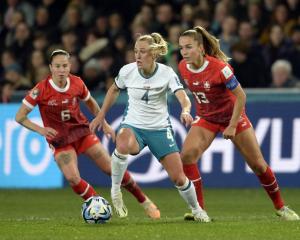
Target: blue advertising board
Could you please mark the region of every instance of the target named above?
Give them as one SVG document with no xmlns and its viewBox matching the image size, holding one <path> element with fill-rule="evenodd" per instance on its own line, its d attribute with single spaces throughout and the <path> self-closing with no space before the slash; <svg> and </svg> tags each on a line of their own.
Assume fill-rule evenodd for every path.
<svg viewBox="0 0 300 240">
<path fill-rule="evenodd" d="M 29 131 L 15 122 L 14 116 L 20 104 L 0 104 L 0 188 L 44 188 L 61 187 L 66 185 L 61 174 L 54 161 L 50 150 L 44 138 L 33 132 Z M 299 102 L 276 102 L 260 101 L 247 103 L 247 113 L 252 123 L 265 158 L 275 172 L 281 187 L 300 187 L 300 121 Z M 249 170 L 240 154 L 229 140 L 225 140 L 219 135 L 199 161 L 199 167 L 201 171 L 205 186 L 210 187 L 258 187 L 259 183 L 254 174 Z M 158 187 L 171 187 L 172 183 L 156 158 L 150 152 L 146 147 L 139 155 L 129 157 L 129 169 L 135 180 L 143 186 Z M 82 177 L 94 185 L 108 187 L 110 186 L 110 178 L 104 174 L 86 156 L 80 155 L 78 163 Z M 169 106 L 171 118 L 177 141 L 180 148 L 188 130 L 179 122 L 180 107 L 178 101 L 172 101 Z M 112 108 L 106 118 L 116 130 L 119 125 L 126 103 L 117 103 Z M 110 153 L 114 150 L 115 144 L 110 140 L 100 134 L 101 142 Z M 28 116 L 36 122 L 42 124 L 37 108 Z M 83 107 L 84 113 L 91 119 L 91 114 Z"/>
<path fill-rule="evenodd" d="M 257 135 L 258 140 L 265 158 L 275 173 L 281 186 L 294 187 L 300 187 L 300 119 L 299 102 L 250 102 L 247 106 L 247 113 L 252 123 Z M 199 163 L 205 186 L 212 187 L 258 187 L 259 183 L 256 177 L 247 166 L 244 160 L 231 142 L 224 139 L 219 135 L 202 157 Z M 173 186 L 165 172 L 155 157 L 150 153 L 147 147 L 138 155 L 129 157 L 129 169 L 135 180 L 143 186 L 168 187 Z M 94 164 L 90 162 L 82 155 L 79 162 L 81 175 L 89 181 L 94 184 L 102 186 L 110 186 L 110 179 L 99 171 Z M 171 121 L 176 135 L 176 139 L 180 148 L 188 130 L 179 121 L 180 108 L 179 104 L 175 101 L 170 104 Z M 107 119 L 112 125 L 116 129 L 121 121 L 123 112 L 126 106 L 125 104 L 115 104 L 108 114 Z M 114 150 L 114 143 L 105 137 L 100 136 L 103 145 L 108 149 L 110 153 Z"/>
<path fill-rule="evenodd" d="M 20 104 L 0 104 L 0 110 L 1 114 L 0 121 L 0 188 L 55 188 L 63 186 L 63 179 L 61 173 L 57 167 L 47 143 L 43 137 L 38 134 L 28 130 L 15 122 L 14 118 Z M 42 124 L 38 110 L 36 107 L 29 115 L 30 119 L 39 124 Z"/>
</svg>

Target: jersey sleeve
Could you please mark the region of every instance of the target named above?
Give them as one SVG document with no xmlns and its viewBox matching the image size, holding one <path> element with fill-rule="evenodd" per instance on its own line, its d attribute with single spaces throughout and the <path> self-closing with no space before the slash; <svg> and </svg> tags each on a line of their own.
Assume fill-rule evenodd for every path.
<svg viewBox="0 0 300 240">
<path fill-rule="evenodd" d="M 90 97 L 90 95 L 91 97 L 90 92 L 84 83 L 82 79 L 81 78 L 79 82 L 81 91 L 80 93 L 80 97 L 79 95 L 80 100 L 85 101 L 87 101 Z"/>
<path fill-rule="evenodd" d="M 221 78 L 223 83 L 225 83 L 226 87 L 227 88 L 232 91 L 233 90 L 239 85 L 239 83 L 235 76 L 233 72 L 233 70 L 231 66 L 227 64 L 228 65 L 222 66 L 221 73 Z"/>
<path fill-rule="evenodd" d="M 124 89 L 126 88 L 125 81 L 125 75 L 124 68 L 121 68 L 119 72 L 119 73 L 115 79 L 115 83 L 118 88 L 120 89 Z"/>
<path fill-rule="evenodd" d="M 168 86 L 174 94 L 177 90 L 183 89 L 183 85 L 182 85 L 178 76 L 174 71 L 174 70 L 170 68 L 170 77 L 169 86 Z"/>
<path fill-rule="evenodd" d="M 30 90 L 22 101 L 23 103 L 24 104 L 31 109 L 32 109 L 38 104 L 41 97 L 42 90 L 42 86 L 39 82 L 34 88 Z"/>
</svg>

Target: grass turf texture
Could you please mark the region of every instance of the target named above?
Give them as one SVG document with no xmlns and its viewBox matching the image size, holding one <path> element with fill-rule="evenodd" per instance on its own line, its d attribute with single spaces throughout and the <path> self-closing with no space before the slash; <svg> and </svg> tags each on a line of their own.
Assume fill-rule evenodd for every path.
<svg viewBox="0 0 300 240">
<path fill-rule="evenodd" d="M 85 239 L 124 239 L 128 240 L 135 239 L 143 240 L 150 239 L 184 239 L 188 240 L 197 239 L 215 239 L 229 240 L 239 239 L 243 240 L 252 239 L 268 239 L 277 240 L 300 239 L 300 222 L 285 222 L 276 217 L 271 203 L 262 189 L 207 189 L 205 193 L 207 209 L 209 214 L 216 221 L 207 224 L 183 220 L 184 213 L 188 211 L 186 206 L 175 189 L 144 189 L 150 198 L 160 207 L 162 219 L 154 221 L 147 218 L 142 208 L 137 203 L 133 197 L 123 190 L 123 196 L 129 211 L 129 217 L 125 219 L 119 219 L 114 215 L 108 224 L 93 225 L 85 224 L 80 214 L 82 201 L 69 188 L 60 190 L 0 190 L 0 239 L 26 239 L 30 240 L 37 239 Z M 300 189 L 284 189 L 282 193 L 286 201 L 296 212 L 300 214 Z M 97 189 L 110 203 L 109 189 Z"/>
</svg>

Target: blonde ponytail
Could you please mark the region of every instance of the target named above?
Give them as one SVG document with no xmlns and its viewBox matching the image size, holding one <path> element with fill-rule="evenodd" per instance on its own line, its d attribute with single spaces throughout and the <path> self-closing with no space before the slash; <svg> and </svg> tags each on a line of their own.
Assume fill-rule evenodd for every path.
<svg viewBox="0 0 300 240">
<path fill-rule="evenodd" d="M 143 35 L 139 36 L 137 40 L 138 41 L 147 41 L 152 52 L 155 57 L 155 58 L 166 55 L 168 52 L 168 45 L 167 43 L 159 33 L 150 33 L 152 34 Z"/>
</svg>

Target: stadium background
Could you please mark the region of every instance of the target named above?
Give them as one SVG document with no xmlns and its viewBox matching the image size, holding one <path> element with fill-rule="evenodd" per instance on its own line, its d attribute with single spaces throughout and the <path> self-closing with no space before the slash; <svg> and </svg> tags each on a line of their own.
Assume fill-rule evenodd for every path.
<svg viewBox="0 0 300 240">
<path fill-rule="evenodd" d="M 247 111 L 256 131 L 258 139 L 266 159 L 276 173 L 281 186 L 300 187 L 300 115 L 299 111 L 300 95 L 299 85 L 300 57 L 300 30 L 299 1 L 254 0 L 230 1 L 177 1 L 116 1 L 84 1 L 80 0 L 68 1 L 51 0 L 35 1 L 8 0 L 0 2 L 0 52 L 1 56 L 0 77 L 1 92 L 0 117 L 0 188 L 53 188 L 65 186 L 65 182 L 54 161 L 45 141 L 35 133 L 29 132 L 14 122 L 14 115 L 25 93 L 48 73 L 47 60 L 48 54 L 55 48 L 64 48 L 72 54 L 73 73 L 81 75 L 100 104 L 106 91 L 122 65 L 133 61 L 132 44 L 137 34 L 158 31 L 169 41 L 170 55 L 160 60 L 177 70 L 176 64 L 180 60 L 177 43 L 179 33 L 184 29 L 200 24 L 204 26 L 219 38 L 222 49 L 230 56 L 238 79 L 246 89 L 248 98 Z M 250 187 L 259 186 L 257 180 L 247 169 L 243 160 L 230 143 L 219 137 L 203 157 L 200 166 L 202 170 L 205 186 L 216 187 Z M 129 168 L 138 182 L 145 186 L 168 187 L 172 185 L 155 159 L 145 150 L 139 157 L 130 159 Z M 80 157 L 79 163 L 82 176 L 91 183 L 100 186 L 109 186 L 110 180 L 105 176 L 87 159 Z M 293 69 L 279 86 L 271 72 L 274 62 L 283 59 L 287 61 Z M 178 122 L 179 104 L 170 97 L 170 107 L 177 139 L 180 145 L 186 133 L 186 129 Z M 124 93 L 108 116 L 108 120 L 116 127 L 126 103 L 126 97 Z M 100 135 L 103 143 L 112 152 L 113 144 Z M 37 109 L 31 115 L 38 123 L 40 119 Z"/>
</svg>

